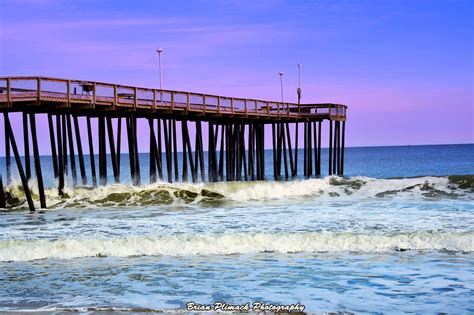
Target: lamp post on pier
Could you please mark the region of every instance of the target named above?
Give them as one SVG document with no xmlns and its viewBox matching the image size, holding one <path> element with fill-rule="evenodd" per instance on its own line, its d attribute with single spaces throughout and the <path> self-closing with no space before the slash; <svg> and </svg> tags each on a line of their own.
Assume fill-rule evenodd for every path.
<svg viewBox="0 0 474 315">
<path fill-rule="evenodd" d="M 159 75 L 160 93 L 160 102 L 162 102 L 162 73 L 161 58 L 161 54 L 164 50 L 161 48 L 159 48 L 155 51 L 157 51 L 159 59 Z"/>
<path fill-rule="evenodd" d="M 297 91 L 298 101 L 298 105 L 300 104 L 301 98 L 301 92 L 302 94 L 301 85 L 301 66 L 302 66 L 301 64 L 297 64 L 298 68 L 298 86 Z"/>
<path fill-rule="evenodd" d="M 281 101 L 282 105 L 284 101 L 283 90 L 283 77 L 284 73 L 283 72 L 279 72 L 280 77 L 281 89 Z"/>
</svg>

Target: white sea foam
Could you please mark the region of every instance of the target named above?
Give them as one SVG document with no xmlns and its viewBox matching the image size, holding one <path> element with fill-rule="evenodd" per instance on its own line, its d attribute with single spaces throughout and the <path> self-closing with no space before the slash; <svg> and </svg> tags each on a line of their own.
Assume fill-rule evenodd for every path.
<svg viewBox="0 0 474 315">
<path fill-rule="evenodd" d="M 447 177 L 424 177 L 393 179 L 378 179 L 360 176 L 346 179 L 335 176 L 331 176 L 320 179 L 312 179 L 283 182 L 277 182 L 273 181 L 241 183 L 230 185 L 225 183 L 216 185 L 213 189 L 224 195 L 229 199 L 238 201 L 261 200 L 270 200 L 294 198 L 307 197 L 337 197 L 366 198 L 392 196 L 425 197 L 454 197 L 465 196 L 468 191 L 459 189 L 456 185 L 452 185 Z"/>
<path fill-rule="evenodd" d="M 391 235 L 340 233 L 327 232 L 319 233 L 307 232 L 309 233 L 264 233 L 248 234 L 244 233 L 230 234 L 162 236 L 134 236 L 119 238 L 98 238 L 47 240 L 0 240 L 0 261 L 26 261 L 50 258 L 69 259 L 81 257 L 104 256 L 124 257 L 133 256 L 181 256 L 242 254 L 266 252 L 289 253 L 344 252 L 362 252 L 371 253 L 388 252 L 398 250 L 431 250 L 438 251 L 443 250 L 459 252 L 474 252 L 474 232 L 448 232 L 442 233 L 428 232 L 403 233 Z"/>
<path fill-rule="evenodd" d="M 420 198 L 465 198 L 470 199 L 474 197 L 472 185 L 470 189 L 461 189 L 457 183 L 453 183 L 448 177 L 424 177 L 393 179 L 378 179 L 361 176 L 357 177 L 345 178 L 332 176 L 319 179 L 285 181 L 228 182 L 201 184 L 179 183 L 171 184 L 162 182 L 137 187 L 128 185 L 116 184 L 94 188 L 88 187 L 65 187 L 65 196 L 59 196 L 57 189 L 46 189 L 47 203 L 50 209 L 59 208 L 74 208 L 116 206 L 139 206 L 181 203 L 198 203 L 202 201 L 219 200 L 237 201 L 241 202 L 301 198 L 309 197 L 316 198 L 347 198 L 356 199 L 394 197 L 415 199 Z M 19 183 L 15 183 L 6 188 L 8 193 L 19 201 L 8 207 L 16 209 L 27 207 L 23 191 Z M 35 202 L 39 204 L 38 192 L 34 180 L 29 182 Z M 466 180 L 472 182 L 472 175 L 467 175 Z M 215 192 L 221 195 L 209 195 L 209 192 Z"/>
</svg>

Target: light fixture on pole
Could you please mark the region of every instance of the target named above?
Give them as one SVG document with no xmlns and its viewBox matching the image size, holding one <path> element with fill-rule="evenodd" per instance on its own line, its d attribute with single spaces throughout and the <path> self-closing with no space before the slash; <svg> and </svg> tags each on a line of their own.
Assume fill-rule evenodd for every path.
<svg viewBox="0 0 474 315">
<path fill-rule="evenodd" d="M 160 88 L 160 102 L 162 102 L 162 75 L 161 58 L 161 54 L 163 51 L 163 49 L 161 48 L 156 49 L 156 50 L 158 54 L 159 60 L 159 76 L 160 82 L 159 80 Z"/>
<path fill-rule="evenodd" d="M 298 68 L 298 85 L 297 92 L 298 100 L 298 104 L 300 104 L 301 98 L 301 92 L 302 94 L 301 85 L 301 66 L 302 66 L 301 64 L 297 64 Z"/>
</svg>

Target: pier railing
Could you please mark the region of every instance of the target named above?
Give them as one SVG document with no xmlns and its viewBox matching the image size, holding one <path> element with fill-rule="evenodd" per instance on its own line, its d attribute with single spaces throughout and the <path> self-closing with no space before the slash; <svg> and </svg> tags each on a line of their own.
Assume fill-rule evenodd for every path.
<svg viewBox="0 0 474 315">
<path fill-rule="evenodd" d="M 38 77 L 16 76 L 14 77 L 0 77 L 0 107 L 12 107 L 15 102 L 40 102 L 61 103 L 69 107 L 80 105 L 87 105 L 91 108 L 150 110 L 154 111 L 161 110 L 184 111 L 191 113 L 210 113 L 226 115 L 239 115 L 274 118 L 315 118 L 323 116 L 328 119 L 335 120 L 346 120 L 346 105 L 328 103 L 322 104 L 306 104 L 286 103 L 262 100 L 230 97 L 181 91 L 147 88 L 100 82 L 62 79 L 47 77 Z"/>
</svg>

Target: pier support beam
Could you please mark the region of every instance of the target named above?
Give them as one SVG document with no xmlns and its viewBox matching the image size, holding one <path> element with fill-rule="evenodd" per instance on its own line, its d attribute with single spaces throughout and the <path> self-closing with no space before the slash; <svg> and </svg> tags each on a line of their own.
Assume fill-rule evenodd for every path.
<svg viewBox="0 0 474 315">
<path fill-rule="evenodd" d="M 6 204 L 4 188 L 3 183 L 2 176 L 0 173 L 0 208 L 6 208 Z"/>
<path fill-rule="evenodd" d="M 61 115 L 56 114 L 56 132 L 57 136 L 58 158 L 58 192 L 60 196 L 62 196 L 65 182 L 64 165 L 65 165 L 62 141 L 62 136 Z"/>
<path fill-rule="evenodd" d="M 27 180 L 31 179 L 31 173 L 30 152 L 29 140 L 28 129 L 28 115 L 27 111 L 22 113 L 23 121 L 23 128 L 24 148 L 24 153 L 25 169 L 25 173 Z"/>
<path fill-rule="evenodd" d="M 157 156 L 158 176 L 161 182 L 162 180 L 163 182 L 163 171 L 162 152 L 162 140 L 161 123 L 161 119 L 158 118 L 157 121 L 157 142 L 158 140 L 157 149 Z"/>
<path fill-rule="evenodd" d="M 344 175 L 344 159 L 345 141 L 345 121 L 343 121 L 342 124 L 342 137 L 341 154 L 341 175 Z"/>
<path fill-rule="evenodd" d="M 118 165 L 116 153 L 115 148 L 114 132 L 113 129 L 112 120 L 110 116 L 107 116 L 106 119 L 107 125 L 107 129 L 109 144 L 109 148 L 111 159 L 114 178 L 115 183 L 119 183 L 120 181 L 120 175 L 118 169 Z"/>
<path fill-rule="evenodd" d="M 52 160 L 54 176 L 56 179 L 58 176 L 58 160 L 57 156 L 55 138 L 55 134 L 53 125 L 53 121 L 52 114 L 48 114 L 48 122 L 50 138 L 50 143 L 52 156 Z"/>
<path fill-rule="evenodd" d="M 67 131 L 66 116 L 67 115 L 63 114 L 61 116 L 62 125 L 61 123 L 62 133 L 62 148 L 63 158 L 64 174 L 67 175 L 68 175 L 68 164 L 67 145 Z"/>
<path fill-rule="evenodd" d="M 328 150 L 329 152 L 328 175 L 332 175 L 333 174 L 332 169 L 332 161 L 333 155 L 332 142 L 333 142 L 332 138 L 333 134 L 333 123 L 330 119 L 329 121 L 329 146 Z"/>
<path fill-rule="evenodd" d="M 167 170 L 167 174 L 168 182 L 172 184 L 172 169 L 171 152 L 170 137 L 169 135 L 171 128 L 168 128 L 168 123 L 164 118 L 163 123 L 164 134 L 165 150 L 166 162 Z"/>
<path fill-rule="evenodd" d="M 11 182 L 11 160 L 10 145 L 10 141 L 8 135 L 7 126 L 5 121 L 4 123 L 4 128 L 5 134 L 4 132 L 5 138 L 5 152 L 6 158 L 5 156 L 6 162 L 6 186 L 8 186 Z M 8 115 L 6 114 L 4 113 L 4 115 Z"/>
<path fill-rule="evenodd" d="M 27 202 L 30 212 L 34 212 L 35 210 L 34 204 L 32 198 L 28 185 L 28 181 L 25 174 L 22 164 L 18 149 L 16 143 L 13 132 L 8 115 L 5 111 L 4 116 L 5 126 L 6 132 L 6 136 L 8 139 L 13 151 L 18 170 L 24 191 Z"/>
<path fill-rule="evenodd" d="M 94 186 L 97 186 L 97 181 L 95 164 L 95 160 L 94 149 L 92 133 L 91 122 L 90 116 L 87 116 L 87 128 L 88 134 L 89 154 L 90 158 L 91 174 Z"/>
<path fill-rule="evenodd" d="M 119 177 L 120 177 L 120 173 L 121 157 L 121 141 L 122 133 L 121 129 L 122 123 L 122 117 L 118 117 L 117 120 L 117 137 L 116 152 L 116 156 L 117 172 Z"/>
<path fill-rule="evenodd" d="M 157 162 L 156 159 L 157 148 L 154 129 L 154 119 L 152 118 L 147 118 L 148 120 L 150 137 L 149 138 L 149 173 L 150 183 L 155 183 L 157 178 L 156 167 Z"/>
<path fill-rule="evenodd" d="M 106 143 L 105 136 L 106 138 L 105 123 L 105 117 L 103 116 L 99 116 L 98 119 L 98 123 L 99 157 L 99 171 L 100 185 L 105 186 L 107 183 L 107 168 L 106 147 Z"/>
<path fill-rule="evenodd" d="M 82 182 L 83 185 L 87 185 L 87 179 L 84 160 L 82 145 L 81 139 L 80 128 L 77 115 L 73 115 L 73 119 L 75 132 L 76 144 L 78 155 L 80 170 Z"/>
<path fill-rule="evenodd" d="M 177 142 L 177 134 L 176 121 L 177 120 L 173 119 L 169 121 L 171 125 L 172 124 L 172 137 L 173 149 L 172 147 L 173 152 L 175 177 L 175 182 L 179 182 L 179 166 L 178 161 Z M 171 133 L 171 126 L 170 124 L 170 135 Z"/>
<path fill-rule="evenodd" d="M 34 157 L 35 171 L 38 188 L 40 203 L 40 208 L 46 208 L 46 201 L 44 189 L 43 178 L 40 160 L 40 156 L 39 152 L 36 127 L 35 113 L 31 113 L 29 118 L 30 122 L 30 126 L 32 139 L 33 151 Z"/>
</svg>

